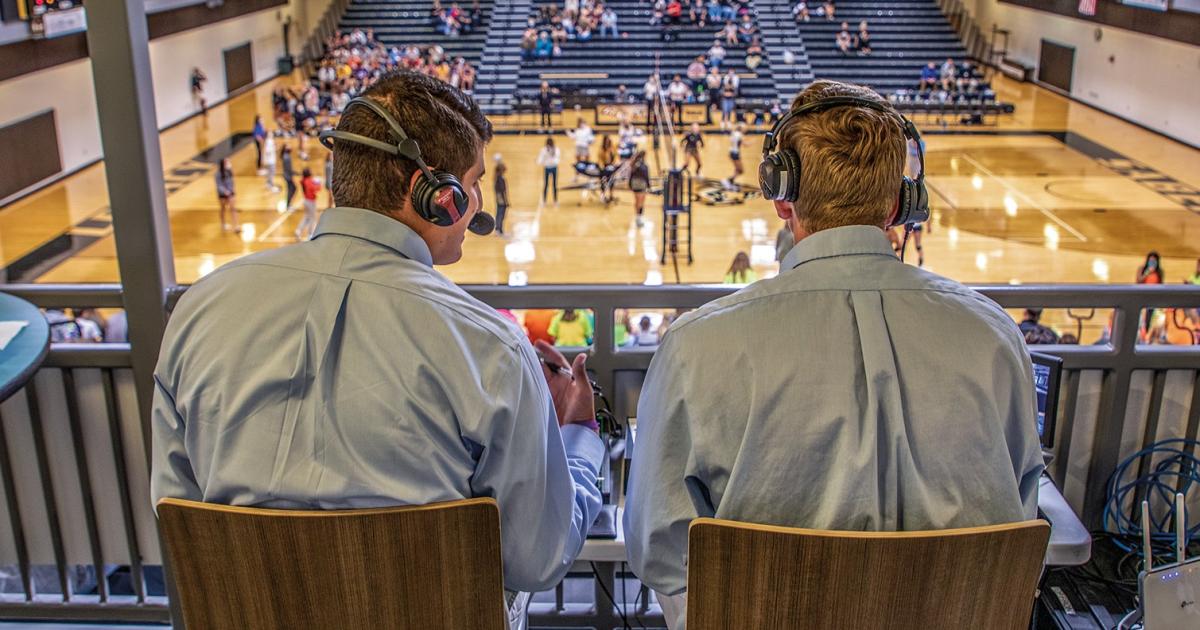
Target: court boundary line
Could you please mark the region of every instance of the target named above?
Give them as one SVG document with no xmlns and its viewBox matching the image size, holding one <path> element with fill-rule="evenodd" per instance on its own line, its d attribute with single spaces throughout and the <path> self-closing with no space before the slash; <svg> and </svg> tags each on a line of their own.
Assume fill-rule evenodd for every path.
<svg viewBox="0 0 1200 630">
<path fill-rule="evenodd" d="M 964 152 L 961 157 L 970 163 L 988 177 L 997 181 L 1009 192 L 1018 196 L 1032 207 L 1036 209 L 1049 219 L 1054 222 L 1077 238 L 1081 242 L 1090 242 L 1087 237 L 1065 221 L 1018 189 L 1002 177 L 996 175 L 968 154 Z"/>
</svg>

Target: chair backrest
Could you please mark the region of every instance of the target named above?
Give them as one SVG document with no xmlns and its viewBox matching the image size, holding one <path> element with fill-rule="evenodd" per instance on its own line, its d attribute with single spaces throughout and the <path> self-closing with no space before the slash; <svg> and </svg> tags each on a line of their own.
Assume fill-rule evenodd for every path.
<svg viewBox="0 0 1200 630">
<path fill-rule="evenodd" d="M 687 629 L 694 630 L 749 628 L 760 630 L 807 628 L 835 629 L 844 628 L 1019 630 L 1027 629 L 1049 535 L 1049 525 L 1041 520 L 975 528 L 912 532 L 853 532 L 810 530 L 758 525 L 704 518 L 692 521 L 689 532 Z"/>
<path fill-rule="evenodd" d="M 186 630 L 284 630 L 343 628 L 450 629 L 473 628 L 501 630 L 506 626 L 497 504 L 491 499 L 475 499 L 409 507 L 328 511 L 301 511 L 246 508 L 164 499 L 158 505 L 161 533 L 180 598 Z"/>
</svg>

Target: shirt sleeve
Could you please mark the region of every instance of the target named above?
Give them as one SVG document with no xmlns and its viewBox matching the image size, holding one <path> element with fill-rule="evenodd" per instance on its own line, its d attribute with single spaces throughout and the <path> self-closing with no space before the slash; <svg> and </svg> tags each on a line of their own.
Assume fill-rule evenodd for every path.
<svg viewBox="0 0 1200 630">
<path fill-rule="evenodd" d="M 677 336 L 667 335 L 653 359 L 643 386 L 638 407 L 638 430 L 633 448 L 633 457 L 624 520 L 627 553 L 632 570 L 647 585 L 663 595 L 673 595 L 686 591 L 688 528 L 692 520 L 700 516 L 692 495 L 705 493 L 696 487 L 700 483 L 687 469 L 693 458 L 692 440 L 680 367 L 682 366 L 673 343 Z M 711 506 L 703 516 L 713 516 Z"/>
<path fill-rule="evenodd" d="M 159 500 L 166 497 L 203 501 L 203 495 L 196 481 L 191 463 L 185 447 L 185 423 L 176 408 L 174 399 L 156 376 L 154 380 L 155 386 L 152 407 L 152 443 L 151 496 L 156 509 Z"/>
<path fill-rule="evenodd" d="M 596 480 L 604 454 L 603 442 L 592 430 L 571 424 L 560 428 L 544 379 L 531 346 L 519 344 L 520 373 L 498 370 L 489 388 L 498 402 L 491 417 L 483 420 L 491 434 L 484 444 L 471 482 L 474 495 L 494 497 L 500 506 L 505 585 L 510 589 L 529 592 L 548 590 L 562 579 L 581 550 L 588 531 L 601 510 L 601 494 Z"/>
</svg>

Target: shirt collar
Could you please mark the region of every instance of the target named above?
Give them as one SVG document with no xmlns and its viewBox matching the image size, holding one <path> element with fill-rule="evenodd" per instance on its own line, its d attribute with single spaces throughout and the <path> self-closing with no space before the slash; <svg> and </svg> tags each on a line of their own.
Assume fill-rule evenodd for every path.
<svg viewBox="0 0 1200 630">
<path fill-rule="evenodd" d="M 358 238 L 390 248 L 405 257 L 431 267 L 433 263 L 431 254 L 427 244 L 416 232 L 401 222 L 374 211 L 350 207 L 337 207 L 324 211 L 312 238 L 315 239 L 325 234 L 338 234 Z"/>
<path fill-rule="evenodd" d="M 895 254 L 885 233 L 879 227 L 860 225 L 853 225 L 823 230 L 808 236 L 798 242 L 783 259 L 780 266 L 781 271 L 785 271 L 817 259 L 856 255 L 882 255 L 895 258 Z"/>
</svg>

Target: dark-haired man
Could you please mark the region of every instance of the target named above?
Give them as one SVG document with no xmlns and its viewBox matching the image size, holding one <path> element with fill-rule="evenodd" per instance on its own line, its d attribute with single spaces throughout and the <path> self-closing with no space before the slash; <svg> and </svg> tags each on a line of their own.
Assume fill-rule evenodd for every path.
<svg viewBox="0 0 1200 630">
<path fill-rule="evenodd" d="M 172 315 L 158 361 L 153 419 L 152 498 L 176 497 L 222 504 L 317 510 L 419 504 L 473 497 L 495 497 L 500 509 L 505 585 L 513 591 L 541 591 L 555 585 L 574 561 L 601 506 L 596 477 L 603 451 L 582 355 L 573 363 L 573 377 L 545 370 L 520 329 L 486 305 L 474 299 L 432 267 L 459 261 L 467 228 L 481 233 L 479 180 L 484 174 L 484 150 L 493 130 L 474 102 L 456 89 L 427 76 L 400 71 L 383 77 L 362 95 L 393 117 L 416 143 L 430 169 L 456 176 L 466 194 L 465 211 L 449 225 L 436 224 L 414 206 L 412 190 L 424 176 L 412 157 L 401 157 L 361 142 L 361 136 L 396 147 L 399 136 L 371 106 L 352 102 L 341 118 L 334 143 L 333 192 L 339 206 L 323 213 L 311 241 L 241 258 L 208 275 L 187 291 Z M 563 355 L 543 344 L 547 360 L 564 367 Z M 447 210 L 442 194 L 431 199 Z"/>
<path fill-rule="evenodd" d="M 793 116 L 777 128 L 780 152 L 787 150 L 799 184 L 773 203 L 796 240 L 780 264 L 780 273 L 678 318 L 661 341 L 642 388 L 637 413 L 638 429 L 625 512 L 625 535 L 632 570 L 658 593 L 668 615 L 679 609 L 685 587 L 689 523 L 698 516 L 830 530 L 895 531 L 965 527 L 1034 519 L 1043 461 L 1036 426 L 1031 362 L 1017 326 L 997 304 L 962 285 L 898 261 L 883 230 L 898 213 L 906 153 L 906 124 L 889 104 L 868 88 L 817 80 L 794 100 L 791 111 L 821 100 L 830 105 Z M 827 101 L 851 96 L 874 105 Z"/>
</svg>

